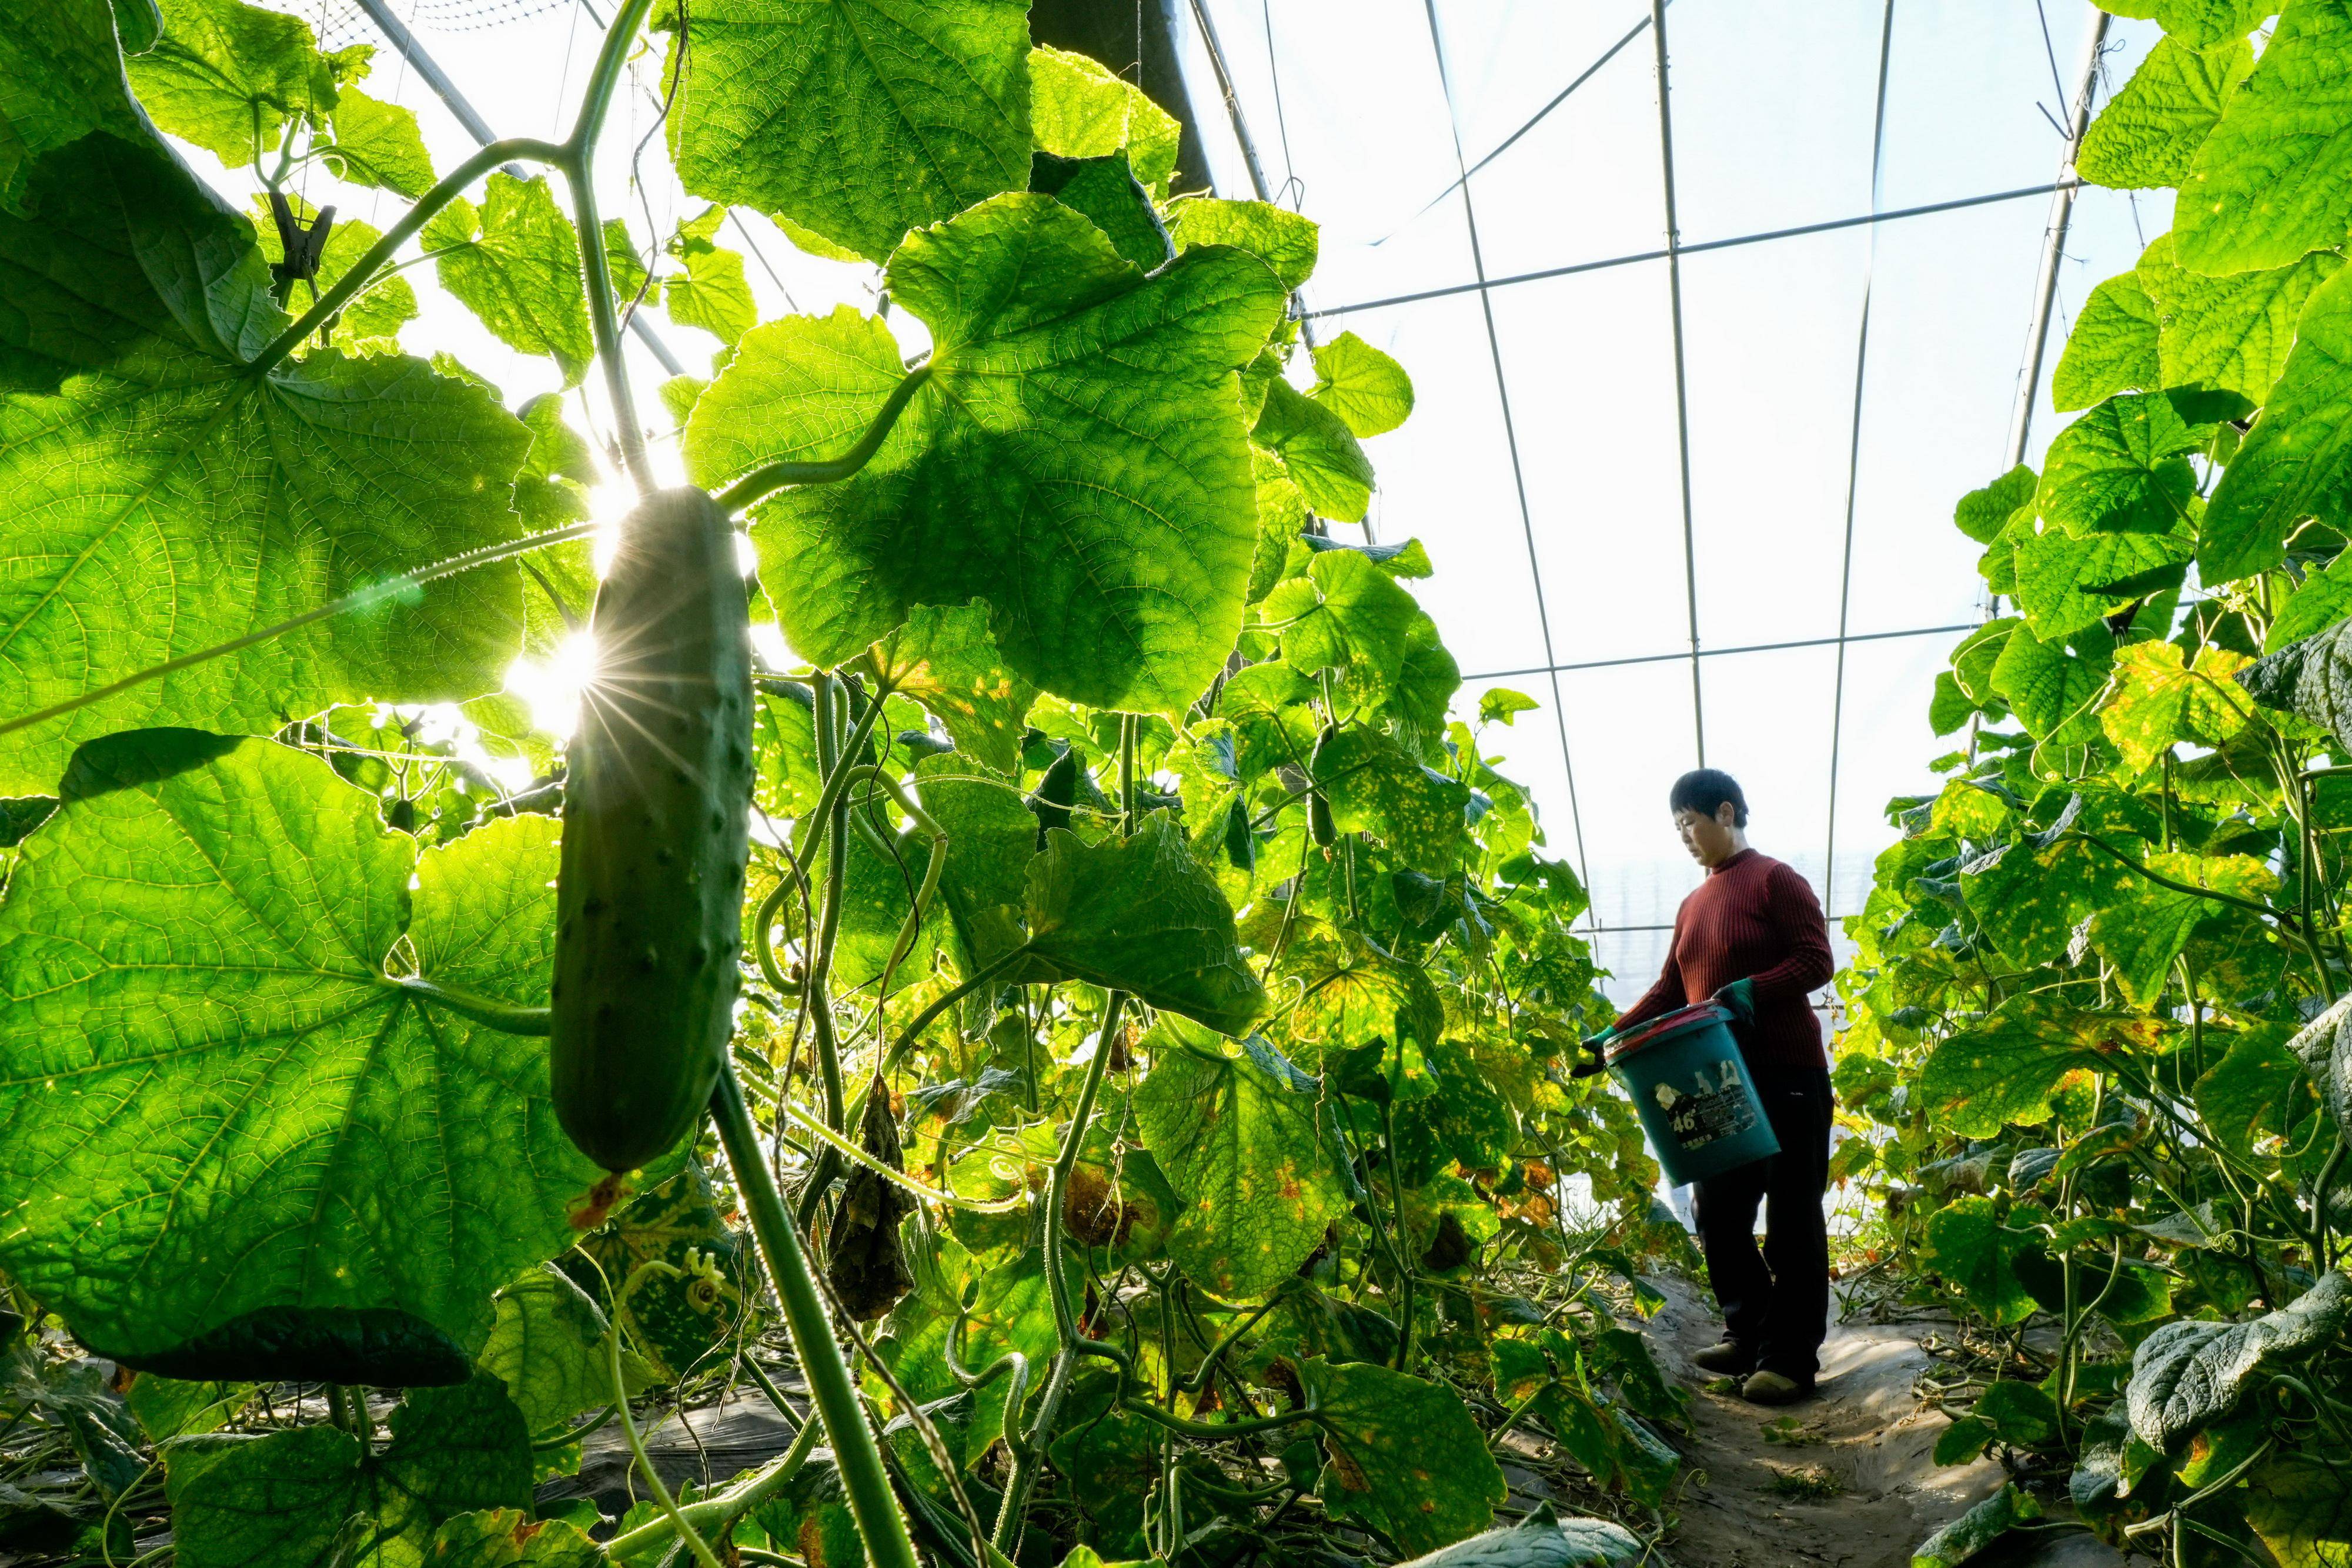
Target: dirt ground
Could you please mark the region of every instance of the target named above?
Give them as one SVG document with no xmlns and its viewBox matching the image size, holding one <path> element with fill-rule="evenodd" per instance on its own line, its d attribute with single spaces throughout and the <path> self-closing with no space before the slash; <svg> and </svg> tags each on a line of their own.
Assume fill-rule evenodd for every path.
<svg viewBox="0 0 2352 1568">
<path fill-rule="evenodd" d="M 1679 1499 L 1680 1525 L 1666 1542 L 1676 1568 L 1908 1568 L 1913 1549 L 1935 1530 L 2000 1488 L 2004 1471 L 1990 1459 L 1947 1469 L 1933 1464 L 1932 1447 L 1948 1419 L 1914 1400 L 1912 1383 L 1931 1360 L 1917 1341 L 1934 1323 L 1834 1324 L 1824 1348 L 1817 1398 L 1784 1410 L 1750 1406 L 1733 1393 L 1709 1391 L 1710 1377 L 1688 1359 L 1720 1337 L 1720 1324 L 1704 1291 L 1679 1280 L 1657 1279 L 1668 1303 L 1641 1329 L 1664 1370 L 1692 1390 L 1686 1458 L 1690 1479 Z M 1969 1568 L 2122 1568 L 2127 1559 L 2081 1532 L 2063 1532 L 1988 1552 Z"/>
</svg>

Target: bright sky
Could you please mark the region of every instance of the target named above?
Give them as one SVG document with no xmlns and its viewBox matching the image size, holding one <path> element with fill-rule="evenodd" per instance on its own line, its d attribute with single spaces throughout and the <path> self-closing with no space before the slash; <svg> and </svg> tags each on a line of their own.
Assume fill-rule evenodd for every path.
<svg viewBox="0 0 2352 1568">
<path fill-rule="evenodd" d="M 1544 705 L 1490 737 L 1538 799 L 1552 851 L 1587 870 L 1620 1003 L 1646 986 L 1664 949 L 1663 926 L 1697 876 L 1667 829 L 1666 786 L 1697 758 L 1688 658 L 1560 672 L 1545 666 L 1686 653 L 1689 626 L 1668 266 L 1654 259 L 1387 307 L 1372 301 L 1493 278 L 1657 250 L 1665 232 L 1654 40 L 1645 29 L 1459 191 L 1457 159 L 1484 160 L 1649 16 L 1648 0 L 1435 0 L 1435 47 L 1428 0 L 1204 0 L 1275 195 L 1323 225 L 1322 263 L 1306 295 L 1319 336 L 1349 329 L 1400 358 L 1417 382 L 1417 413 L 1369 448 L 1381 477 L 1371 524 L 1381 540 L 1423 539 L 1438 575 L 1415 586 L 1470 679 L 1460 705 L 1501 684 Z M 1696 607 L 1702 647 L 1727 649 L 1838 635 L 1852 465 L 1851 633 L 1903 632 L 1970 623 L 1979 613 L 1974 548 L 1948 522 L 1956 500 L 2001 470 L 2050 200 L 2037 195 L 1685 257 L 1682 287 Z M 2063 121 L 2095 14 L 2085 0 L 1678 0 L 1666 10 L 1678 224 L 1685 246 L 2046 184 L 2058 174 Z M 1739 776 L 1754 806 L 1753 841 L 1823 884 L 1831 846 L 1831 758 L 1838 650 L 1825 645 L 1702 660 L 1706 761 Z M 1932 789 L 1929 689 L 1958 632 L 1852 643 L 1844 668 L 1831 914 L 1860 908 L 1891 795 Z M 574 0 L 391 0 L 501 134 L 552 133 L 602 32 Z M 2169 225 L 2168 199 L 2089 190 L 2077 201 L 2043 380 L 2081 298 Z M 604 203 L 647 244 L 698 209 L 653 157 L 645 190 L 628 188 L 628 149 L 655 123 L 659 62 L 648 57 L 604 146 Z M 762 317 L 872 303 L 872 271 L 803 256 L 761 220 L 746 220 Z M 447 349 L 520 401 L 555 384 L 552 368 L 508 352 L 457 308 L 427 293 L 428 313 L 404 339 L 416 351 Z M 1187 0 L 1175 5 L 1220 193 L 1251 193 Z M 414 107 L 445 170 L 474 145 L 393 50 L 381 49 L 370 89 Z M 2151 23 L 2112 22 L 2105 86 L 2120 86 L 2156 36 Z M 363 37 L 352 0 L 283 0 L 338 44 Z M 1873 132 L 1882 33 L 1892 4 L 1884 152 L 1873 194 Z M 381 225 L 397 199 L 324 188 L 318 194 Z M 688 369 L 703 371 L 715 340 L 660 323 Z M 2038 392 L 2029 462 L 2064 422 Z M 661 371 L 634 349 L 651 417 Z M 1866 298 L 1870 319 L 1855 438 L 1857 350 Z"/>
</svg>

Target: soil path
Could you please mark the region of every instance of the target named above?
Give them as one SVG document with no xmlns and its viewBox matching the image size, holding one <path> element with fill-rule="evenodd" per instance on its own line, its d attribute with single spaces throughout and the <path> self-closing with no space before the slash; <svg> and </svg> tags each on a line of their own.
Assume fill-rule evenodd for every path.
<svg viewBox="0 0 2352 1568">
<path fill-rule="evenodd" d="M 1935 1530 L 2000 1488 L 2005 1472 L 1990 1459 L 1948 1469 L 1934 1465 L 1931 1450 L 1948 1418 L 1915 1400 L 1912 1385 L 1932 1359 L 1917 1342 L 1935 1323 L 1835 1323 L 1825 1344 L 1816 1399 L 1783 1410 L 1762 1407 L 1707 1386 L 1714 1379 L 1689 1358 L 1721 1337 L 1712 1299 L 1684 1281 L 1656 1279 L 1668 1301 L 1641 1330 L 1664 1371 L 1691 1391 L 1685 1463 L 1691 1478 L 1679 1498 L 1680 1524 L 1666 1544 L 1679 1568 L 1908 1568 L 1913 1549 Z M 2068 1535 L 2002 1555 L 2001 1568 L 2121 1568 L 2125 1559 L 2086 1536 Z"/>
</svg>

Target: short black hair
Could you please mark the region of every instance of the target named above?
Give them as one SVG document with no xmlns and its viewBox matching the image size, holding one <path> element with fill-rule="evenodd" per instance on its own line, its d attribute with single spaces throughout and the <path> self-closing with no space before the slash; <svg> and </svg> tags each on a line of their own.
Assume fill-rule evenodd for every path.
<svg viewBox="0 0 2352 1568">
<path fill-rule="evenodd" d="M 1735 807 L 1734 827 L 1746 828 L 1749 811 L 1740 786 L 1730 775 L 1716 768 L 1701 768 L 1684 773 L 1673 784 L 1669 796 L 1670 811 L 1692 810 L 1706 816 L 1714 816 L 1725 801 Z"/>
</svg>

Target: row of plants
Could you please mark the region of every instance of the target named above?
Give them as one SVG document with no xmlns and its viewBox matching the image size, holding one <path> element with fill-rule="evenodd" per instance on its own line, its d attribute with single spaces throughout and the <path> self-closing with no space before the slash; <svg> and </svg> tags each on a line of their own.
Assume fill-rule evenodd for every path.
<svg viewBox="0 0 2352 1568">
<path fill-rule="evenodd" d="M 0 1264 L 12 1310 L 0 1406 L 0 1553 L 116 1565 L 947 1563 L 1349 1562 L 1502 1553 L 1531 1568 L 1641 1559 L 1666 1523 L 1680 1400 L 1616 1312 L 1655 1303 L 1639 1270 L 1683 1249 L 1628 1105 L 1568 1071 L 1608 1009 L 1574 925 L 1586 899 L 1491 747 L 1528 700 L 1496 690 L 1457 717 L 1458 669 L 1407 585 L 1433 570 L 1423 547 L 1339 544 L 1374 486 L 1363 446 L 1412 412 L 1406 371 L 1354 335 L 1308 345 L 1287 302 L 1315 266 L 1316 225 L 1281 208 L 1179 190 L 1176 122 L 1094 61 L 1032 46 L 1021 4 L 620 5 L 562 140 L 509 139 L 437 171 L 408 110 L 371 94 L 368 49 L 324 53 L 300 19 L 236 0 L 62 0 L 0 16 Z M 658 72 L 668 156 L 698 210 L 663 237 L 596 208 L 606 115 L 631 70 Z M 719 222 L 740 205 L 818 255 L 875 265 L 877 308 L 761 321 Z M 399 346 L 432 286 L 576 390 L 509 408 L 477 373 Z M 666 1484 L 648 1432 L 730 1398 L 762 1401 L 793 1437 L 768 1464 Z M 674 380 L 641 413 L 618 344 L 636 309 L 718 339 L 711 375 Z M 595 659 L 572 734 L 506 686 L 510 666 L 578 657 Z M 381 232 L 300 196 L 371 186 L 412 203 Z M 1591 1515 L 1513 1498 L 1496 1456 L 1507 1447 Z M 591 489 L 635 493 L 600 583 Z M 633 1461 L 622 1515 L 582 1470 L 617 1437 Z M 170 140 L 205 149 L 247 187 L 214 190 Z M 753 654 L 752 619 L 774 622 L 790 662 Z M 656 483 L 671 441 L 691 486 Z"/>
<path fill-rule="evenodd" d="M 1933 697 L 1942 788 L 1889 808 L 1904 836 L 1879 859 L 1868 906 L 1847 925 L 1860 955 L 1839 984 L 1851 1018 L 1835 1076 L 1860 1132 L 1838 1149 L 1836 1173 L 1871 1186 L 1883 1202 L 1870 1243 L 1898 1270 L 1898 1294 L 1962 1312 L 1985 1352 L 1934 1392 L 1956 1417 L 1936 1452 L 1948 1464 L 1998 1452 L 2015 1483 L 1919 1548 L 1919 1563 L 1956 1564 L 2011 1531 L 2083 1527 L 2168 1565 L 2352 1562 L 2352 1285 L 2343 1264 L 2352 1214 L 2352 998 L 2345 921 L 2352 806 L 2350 664 L 2352 277 L 2347 276 L 2352 22 L 2328 0 L 2100 0 L 2106 10 L 2158 23 L 2162 36 L 2089 128 L 2076 164 L 2084 179 L 2121 190 L 2170 192 L 2174 227 L 2082 302 L 2051 385 L 2058 407 L 2080 413 L 2052 441 L 2039 473 L 2021 466 L 1960 501 L 1955 522 L 1976 543 L 1994 615 L 1958 646 Z"/>
</svg>

